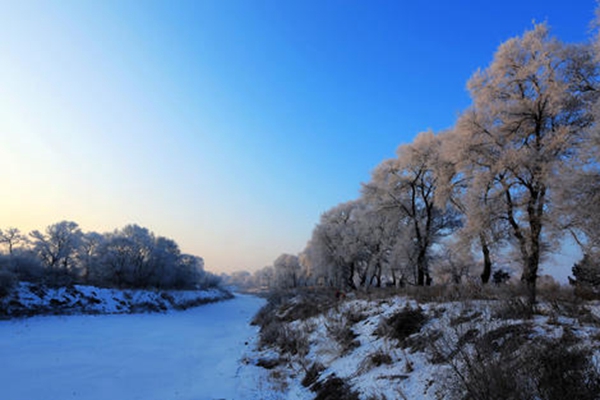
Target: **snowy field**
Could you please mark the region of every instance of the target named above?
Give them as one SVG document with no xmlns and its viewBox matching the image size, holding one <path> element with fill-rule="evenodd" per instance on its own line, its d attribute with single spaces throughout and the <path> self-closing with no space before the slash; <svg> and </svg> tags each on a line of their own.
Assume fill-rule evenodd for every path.
<svg viewBox="0 0 600 400">
<path fill-rule="evenodd" d="M 209 304 L 183 311 L 173 311 L 163 314 L 49 316 L 0 321 L 0 398 L 8 400 L 40 400 L 93 399 L 154 400 L 254 399 L 260 397 L 256 387 L 258 368 L 240 361 L 252 345 L 258 329 L 249 325 L 251 318 L 264 303 L 262 299 L 250 296 L 239 295 L 232 300 Z"/>
</svg>

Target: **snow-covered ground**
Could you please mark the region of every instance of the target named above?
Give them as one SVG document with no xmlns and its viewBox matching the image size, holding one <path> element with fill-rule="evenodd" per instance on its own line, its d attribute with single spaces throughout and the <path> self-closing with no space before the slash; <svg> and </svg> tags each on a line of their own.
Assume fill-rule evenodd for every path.
<svg viewBox="0 0 600 400">
<path fill-rule="evenodd" d="M 263 370 L 244 361 L 244 356 L 254 344 L 258 330 L 248 323 L 265 301 L 260 298 L 238 294 L 234 299 L 205 305 L 183 311 L 149 314 L 93 315 L 48 316 L 0 321 L 0 398 L 10 400 L 37 400 L 96 399 L 151 400 L 258 399 L 262 398 L 259 381 Z"/>
<path fill-rule="evenodd" d="M 539 304 L 538 313 L 534 318 L 525 320 L 515 317 L 520 311 L 503 311 L 507 305 L 514 304 L 511 300 L 471 300 L 459 302 L 421 303 L 407 297 L 397 296 L 379 300 L 351 300 L 343 301 L 321 313 L 308 311 L 298 295 L 271 312 L 271 318 L 280 320 L 275 324 L 278 334 L 272 337 L 272 343 L 255 352 L 255 359 L 271 360 L 274 365 L 263 379 L 282 390 L 270 394 L 270 398 L 307 400 L 314 398 L 319 390 L 312 384 L 302 384 L 312 366 L 318 364 L 322 367 L 313 381 L 324 385 L 330 378 L 338 378 L 350 388 L 345 391 L 334 392 L 330 389 L 327 394 L 335 396 L 349 395 L 351 389 L 359 399 L 436 399 L 449 398 L 450 389 L 463 390 L 453 374 L 451 365 L 461 366 L 476 344 L 497 351 L 525 352 L 535 342 L 541 350 L 540 343 L 553 340 L 568 351 L 582 350 L 592 358 L 596 369 L 600 371 L 600 305 L 596 302 Z M 393 326 L 386 322 L 400 314 L 402 325 Z M 393 338 L 390 332 L 406 332 L 406 339 L 400 340 Z M 298 315 L 305 313 L 314 315 L 307 318 L 289 317 L 290 313 Z M 313 300 L 309 303 L 315 310 L 320 306 Z M 422 323 L 414 323 L 421 315 Z M 268 324 L 265 332 L 272 332 Z M 528 371 L 520 370 L 514 373 L 523 373 Z M 568 356 L 576 353 L 564 352 Z M 511 341 L 515 347 L 508 346 Z"/>
</svg>

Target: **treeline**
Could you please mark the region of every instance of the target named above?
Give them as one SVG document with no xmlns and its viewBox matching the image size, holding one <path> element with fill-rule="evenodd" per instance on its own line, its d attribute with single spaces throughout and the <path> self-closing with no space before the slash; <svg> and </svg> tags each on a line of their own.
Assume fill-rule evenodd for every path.
<svg viewBox="0 0 600 400">
<path fill-rule="evenodd" d="M 270 266 L 247 277 L 255 284 L 276 287 L 322 284 L 346 290 L 369 286 L 430 285 L 433 280 L 460 283 L 467 276 L 477 276 L 481 283 L 505 280 L 512 266 L 518 267 L 532 305 L 535 301 L 537 280 L 544 257 L 567 235 L 574 237 L 586 255 L 586 268 L 598 269 L 600 241 L 600 182 L 599 79 L 600 41 L 597 37 L 589 43 L 567 44 L 552 36 L 544 23 L 501 45 L 488 68 L 477 71 L 467 84 L 473 104 L 459 116 L 455 126 L 443 132 L 426 132 L 418 134 L 413 142 L 399 147 L 395 158 L 385 160 L 374 169 L 370 182 L 363 184 L 360 198 L 336 206 L 322 214 L 304 251 L 298 255 L 282 255 Z"/>
<path fill-rule="evenodd" d="M 187 254 L 182 254 L 177 243 L 170 239 L 156 235 L 147 229 L 136 225 L 129 225 L 109 233 L 83 232 L 75 222 L 63 221 L 47 227 L 44 232 L 36 230 L 26 235 L 16 228 L 0 230 L 0 243 L 4 250 L 0 255 L 0 286 L 5 291 L 18 281 L 25 281 L 45 284 L 51 286 L 68 286 L 74 284 L 86 284 L 104 287 L 129 288 L 190 289 L 219 286 L 220 278 L 204 270 L 203 258 Z"/>
</svg>

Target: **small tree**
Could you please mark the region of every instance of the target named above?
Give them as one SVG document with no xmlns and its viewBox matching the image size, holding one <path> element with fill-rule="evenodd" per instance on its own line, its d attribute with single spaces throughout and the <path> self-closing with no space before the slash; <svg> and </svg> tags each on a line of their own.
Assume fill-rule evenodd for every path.
<svg viewBox="0 0 600 400">
<path fill-rule="evenodd" d="M 569 278 L 570 283 L 576 285 L 581 285 L 594 288 L 600 287 L 600 263 L 598 260 L 598 256 L 593 256 L 586 252 L 583 257 L 583 258 L 573 265 L 572 270 L 573 278 Z"/>
</svg>

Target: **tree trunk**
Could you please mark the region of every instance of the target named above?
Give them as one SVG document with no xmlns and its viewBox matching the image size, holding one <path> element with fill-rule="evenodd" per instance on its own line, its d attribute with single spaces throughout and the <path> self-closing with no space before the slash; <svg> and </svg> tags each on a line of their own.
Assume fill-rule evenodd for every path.
<svg viewBox="0 0 600 400">
<path fill-rule="evenodd" d="M 525 260 L 525 267 L 521 278 L 525 283 L 527 290 L 529 305 L 532 311 L 536 303 L 536 284 L 541 255 L 541 247 L 542 217 L 544 212 L 545 192 L 545 187 L 538 190 L 531 190 L 531 198 L 528 203 L 527 209 L 529 221 L 530 235 L 531 235 L 529 251 Z"/>
<path fill-rule="evenodd" d="M 417 260 L 417 286 L 425 286 L 426 280 L 430 280 L 429 275 L 427 269 L 427 265 L 425 252 L 423 248 L 419 253 Z"/>
<path fill-rule="evenodd" d="M 490 250 L 486 239 L 484 235 L 480 233 L 480 239 L 482 250 L 484 262 L 484 266 L 483 271 L 481 275 L 481 279 L 483 284 L 487 284 L 490 279 L 492 267 L 492 264 L 490 256 Z"/>
</svg>

